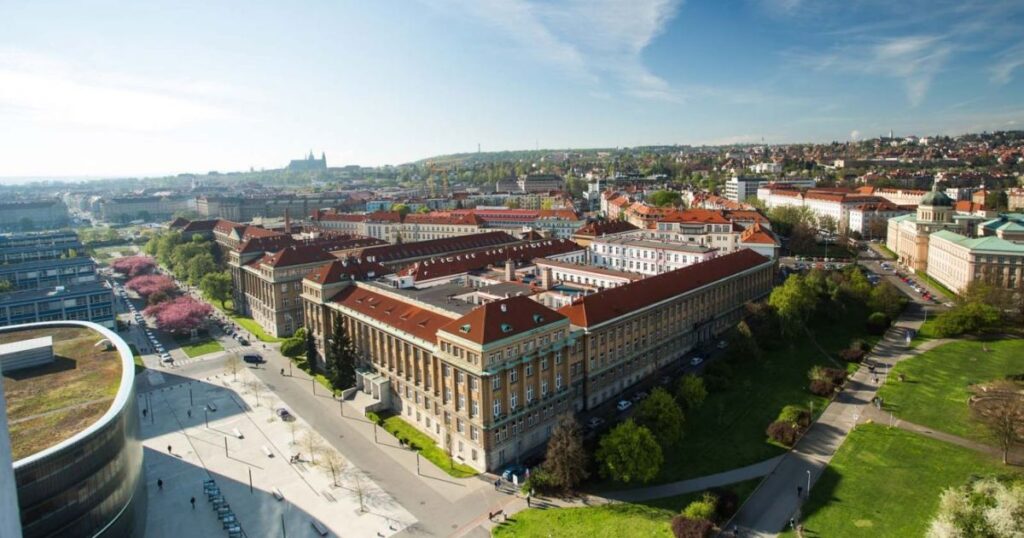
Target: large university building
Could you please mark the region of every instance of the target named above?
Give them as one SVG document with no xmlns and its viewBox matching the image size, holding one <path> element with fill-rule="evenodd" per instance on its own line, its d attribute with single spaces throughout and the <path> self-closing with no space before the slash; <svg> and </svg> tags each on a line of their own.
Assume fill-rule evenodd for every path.
<svg viewBox="0 0 1024 538">
<path fill-rule="evenodd" d="M 545 443 L 559 413 L 593 407 L 618 396 L 621 392 L 737 322 L 744 303 L 762 298 L 772 290 L 775 262 L 748 249 L 645 279 L 624 279 L 613 287 L 584 296 L 554 311 L 529 296 L 531 286 L 518 283 L 527 278 L 506 268 L 515 281 L 505 284 L 511 294 L 502 300 L 483 300 L 479 289 L 451 283 L 419 289 L 395 289 L 381 283 L 357 282 L 335 273 L 338 261 L 303 279 L 304 318 L 321 351 L 328 348 L 336 318 L 358 352 L 362 363 L 358 387 L 375 398 L 379 409 L 390 409 L 427 434 L 459 460 L 481 471 L 497 469 Z M 558 264 L 548 264 L 545 273 L 556 269 Z"/>
</svg>

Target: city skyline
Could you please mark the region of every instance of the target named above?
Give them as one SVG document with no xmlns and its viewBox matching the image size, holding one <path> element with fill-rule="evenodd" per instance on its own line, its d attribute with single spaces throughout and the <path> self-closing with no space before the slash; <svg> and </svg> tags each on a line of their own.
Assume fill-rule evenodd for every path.
<svg viewBox="0 0 1024 538">
<path fill-rule="evenodd" d="M 1013 31 L 1020 26 L 1024 6 L 1011 2 L 860 2 L 838 7 L 802 0 L 731 2 L 724 5 L 658 0 L 623 4 L 616 2 L 477 2 L 426 0 L 410 4 L 336 6 L 315 1 L 287 8 L 270 4 L 77 5 L 3 5 L 0 17 L 17 22 L 0 40 L 0 157 L 2 177 L 104 177 L 279 168 L 310 150 L 327 153 L 329 164 L 399 164 L 441 154 L 543 148 L 631 147 L 644 145 L 823 142 L 871 138 L 893 130 L 898 134 L 947 134 L 1019 128 L 1024 120 L 1020 82 L 1024 43 Z"/>
</svg>

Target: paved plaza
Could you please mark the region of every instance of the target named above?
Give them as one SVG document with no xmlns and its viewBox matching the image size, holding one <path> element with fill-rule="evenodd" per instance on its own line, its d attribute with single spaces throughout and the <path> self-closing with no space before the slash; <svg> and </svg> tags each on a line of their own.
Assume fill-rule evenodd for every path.
<svg viewBox="0 0 1024 538">
<path fill-rule="evenodd" d="M 203 489 L 204 481 L 213 479 L 247 537 L 288 536 L 319 536 L 314 521 L 333 536 L 392 536 L 417 522 L 412 515 L 315 432 L 300 417 L 283 422 L 273 411 L 282 405 L 253 374 L 243 368 L 236 377 L 226 373 L 213 381 L 188 380 L 151 371 L 144 374 L 153 390 L 139 394 L 140 409 L 146 409 L 142 422 L 149 497 L 147 537 L 229 536 Z M 298 453 L 300 460 L 293 463 L 292 459 Z M 189 502 L 195 497 L 195 509 Z"/>
</svg>

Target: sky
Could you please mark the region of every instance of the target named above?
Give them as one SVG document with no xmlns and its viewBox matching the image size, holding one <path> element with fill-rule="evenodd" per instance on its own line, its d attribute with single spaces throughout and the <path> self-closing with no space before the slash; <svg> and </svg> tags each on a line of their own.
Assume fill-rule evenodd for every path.
<svg viewBox="0 0 1024 538">
<path fill-rule="evenodd" d="M 171 2 L 0 0 L 0 177 L 102 177 L 279 168 L 311 151 L 326 154 L 330 166 L 398 164 L 445 153 L 543 148 L 629 147 L 638 145 L 819 142 L 855 140 L 886 134 L 953 134 L 1024 127 L 1024 3 L 1019 0 L 403 0 L 346 1 L 178 0 Z"/>
</svg>

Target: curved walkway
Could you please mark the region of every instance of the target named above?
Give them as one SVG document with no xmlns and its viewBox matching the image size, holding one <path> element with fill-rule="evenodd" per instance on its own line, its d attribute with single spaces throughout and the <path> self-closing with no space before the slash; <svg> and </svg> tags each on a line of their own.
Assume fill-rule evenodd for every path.
<svg viewBox="0 0 1024 538">
<path fill-rule="evenodd" d="M 671 483 L 629 490 L 611 492 L 603 495 L 606 499 L 628 502 L 638 502 L 673 496 L 700 491 L 766 476 L 777 466 L 784 456 L 780 455 L 757 463 L 723 472 Z"/>
</svg>

